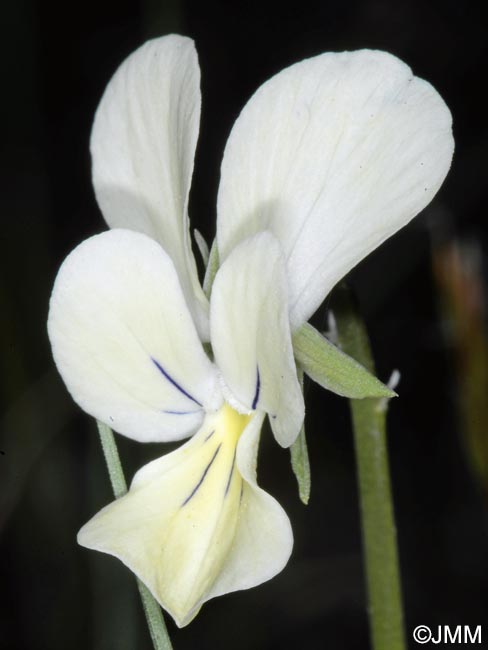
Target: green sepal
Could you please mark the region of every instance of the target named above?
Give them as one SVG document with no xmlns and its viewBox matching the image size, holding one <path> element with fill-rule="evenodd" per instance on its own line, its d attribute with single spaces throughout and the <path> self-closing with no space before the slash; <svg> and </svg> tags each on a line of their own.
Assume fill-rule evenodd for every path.
<svg viewBox="0 0 488 650">
<path fill-rule="evenodd" d="M 310 497 L 311 483 L 311 477 L 308 450 L 307 446 L 304 423 L 297 438 L 290 448 L 291 460 L 292 469 L 297 480 L 300 500 L 307 506 Z M 297 373 L 303 391 L 303 371 L 298 368 Z"/>
<path fill-rule="evenodd" d="M 367 398 L 391 398 L 398 395 L 380 381 L 363 366 L 332 343 L 313 327 L 306 322 L 293 335 L 293 346 L 295 358 L 308 376 L 324 388 L 345 397 L 358 399 Z"/>
<path fill-rule="evenodd" d="M 203 289 L 205 294 L 208 299 L 210 299 L 211 292 L 214 279 L 217 272 L 220 264 L 217 243 L 217 239 L 215 238 L 212 244 L 210 251 L 203 284 Z"/>
</svg>

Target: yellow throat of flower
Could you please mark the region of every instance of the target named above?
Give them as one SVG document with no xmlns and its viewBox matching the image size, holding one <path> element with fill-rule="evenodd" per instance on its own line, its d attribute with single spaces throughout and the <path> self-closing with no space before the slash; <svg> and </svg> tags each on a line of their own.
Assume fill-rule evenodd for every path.
<svg viewBox="0 0 488 650">
<path fill-rule="evenodd" d="M 226 402 L 222 406 L 215 415 L 216 419 L 215 426 L 219 429 L 223 436 L 229 440 L 233 440 L 237 443 L 245 428 L 252 418 L 252 414 L 248 415 L 239 413 Z"/>
</svg>

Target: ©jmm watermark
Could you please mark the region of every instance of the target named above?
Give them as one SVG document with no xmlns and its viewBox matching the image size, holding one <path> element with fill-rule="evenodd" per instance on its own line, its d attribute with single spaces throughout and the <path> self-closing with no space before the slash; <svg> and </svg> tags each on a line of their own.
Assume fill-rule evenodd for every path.
<svg viewBox="0 0 488 650">
<path fill-rule="evenodd" d="M 431 628 L 424 625 L 418 625 L 413 632 L 413 637 L 414 641 L 420 644 L 425 644 L 429 643 L 436 644 L 482 644 L 482 629 L 481 625 L 474 626 L 464 625 L 451 626 L 447 625 L 440 625 Z"/>
</svg>

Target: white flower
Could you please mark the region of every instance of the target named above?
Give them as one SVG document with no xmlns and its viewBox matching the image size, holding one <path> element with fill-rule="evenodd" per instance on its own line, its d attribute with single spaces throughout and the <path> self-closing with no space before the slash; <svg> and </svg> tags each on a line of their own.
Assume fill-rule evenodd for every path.
<svg viewBox="0 0 488 650">
<path fill-rule="evenodd" d="M 103 215 L 113 230 L 91 238 L 74 250 L 60 269 L 52 295 L 48 326 L 55 362 L 75 401 L 85 410 L 120 433 L 139 441 L 170 441 L 194 435 L 183 447 L 143 467 L 135 476 L 128 494 L 100 511 L 79 533 L 80 544 L 115 555 L 134 571 L 181 626 L 189 622 L 208 598 L 264 582 L 282 569 L 291 553 L 292 535 L 288 518 L 277 502 L 256 485 L 256 455 L 262 421 L 267 413 L 275 437 L 283 447 L 292 444 L 303 421 L 304 407 L 293 356 L 290 332 L 307 320 L 336 282 L 367 254 L 405 224 L 431 200 L 448 171 L 453 149 L 450 113 L 431 85 L 412 76 L 408 67 L 390 54 L 370 51 L 322 55 L 289 67 L 259 88 L 236 121 L 225 151 L 218 201 L 217 239 L 222 262 L 208 302 L 200 286 L 190 243 L 187 207 L 200 112 L 199 69 L 192 41 L 175 35 L 147 42 L 123 63 L 109 84 L 97 112 L 92 135 L 93 181 Z M 215 361 L 209 359 L 201 342 L 210 341 Z"/>
<path fill-rule="evenodd" d="M 255 474 L 257 445 L 263 417 L 268 412 L 275 437 L 284 447 L 293 443 L 303 421 L 304 407 L 293 358 L 287 308 L 284 264 L 278 242 L 268 233 L 260 233 L 239 244 L 218 271 L 213 288 L 210 309 L 211 336 L 216 365 L 207 358 L 184 298 L 173 263 L 159 244 L 142 234 L 116 228 L 85 241 L 70 254 L 59 271 L 52 295 L 48 325 L 55 362 L 75 401 L 86 411 L 123 434 L 140 441 L 174 441 L 198 432 L 187 445 L 139 470 L 127 495 L 105 508 L 81 529 L 78 540 L 82 545 L 117 556 L 139 576 L 180 626 L 190 622 L 204 601 L 219 594 L 260 584 L 281 570 L 291 554 L 292 536 L 289 520 L 277 502 L 256 485 Z"/>
</svg>

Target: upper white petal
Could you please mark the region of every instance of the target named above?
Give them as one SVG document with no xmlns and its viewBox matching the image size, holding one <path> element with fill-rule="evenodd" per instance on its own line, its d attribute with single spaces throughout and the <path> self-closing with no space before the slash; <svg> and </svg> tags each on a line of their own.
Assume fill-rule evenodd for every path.
<svg viewBox="0 0 488 650">
<path fill-rule="evenodd" d="M 93 164 L 93 181 L 98 202 L 109 226 L 132 229 L 146 234 L 159 241 L 174 262 L 184 294 L 202 337 L 208 338 L 208 305 L 199 284 L 195 262 L 191 249 L 187 209 L 200 117 L 200 73 L 196 51 L 192 40 L 181 36 L 171 35 L 147 42 L 122 63 L 107 86 L 95 116 L 91 139 L 91 149 Z"/>
<path fill-rule="evenodd" d="M 269 229 L 281 241 L 287 260 L 292 328 L 307 320 L 336 282 L 370 252 L 409 221 L 428 204 L 439 188 L 450 166 L 453 150 L 450 113 L 442 99 L 430 84 L 413 76 L 409 67 L 393 56 L 384 52 L 364 51 L 324 54 L 289 67 L 261 86 L 245 107 L 235 124 L 225 150 L 218 201 L 218 242 L 221 258 L 225 259 L 238 241 L 260 230 Z"/>
<path fill-rule="evenodd" d="M 304 418 L 304 403 L 297 376 L 293 354 L 288 316 L 287 290 L 284 261 L 278 241 L 269 233 L 265 232 L 256 235 L 243 242 L 230 254 L 217 273 L 212 289 L 211 302 L 211 339 L 216 362 L 228 387 L 239 403 L 249 410 L 260 409 L 269 413 L 274 434 L 281 445 L 286 446 L 291 444 L 297 436 Z"/>
<path fill-rule="evenodd" d="M 86 240 L 68 256 L 58 273 L 51 298 L 48 327 L 55 362 L 75 401 L 86 411 L 126 436 L 142 441 L 170 440 L 182 438 L 195 430 L 202 420 L 202 409 L 217 406 L 219 398 L 216 386 L 216 369 L 205 354 L 184 299 L 172 261 L 158 244 L 145 235 L 123 230 L 112 230 Z"/>
</svg>

